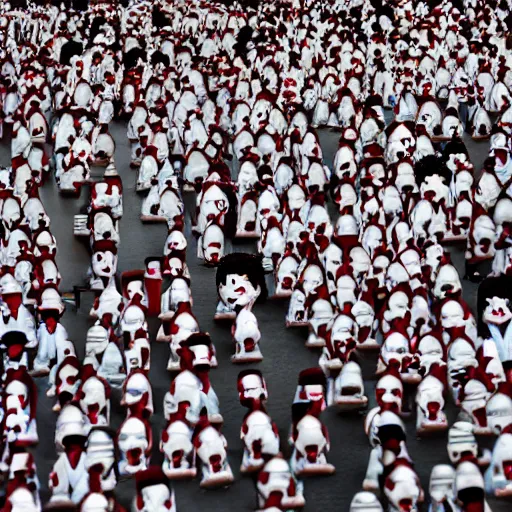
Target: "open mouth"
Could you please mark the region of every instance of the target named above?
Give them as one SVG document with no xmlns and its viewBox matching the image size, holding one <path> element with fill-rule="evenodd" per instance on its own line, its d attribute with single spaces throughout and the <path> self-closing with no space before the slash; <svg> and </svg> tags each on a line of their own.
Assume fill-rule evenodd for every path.
<svg viewBox="0 0 512 512">
<path fill-rule="evenodd" d="M 184 450 L 177 450 L 172 453 L 172 464 L 174 468 L 178 468 L 181 467 L 181 462 L 184 454 Z"/>
<path fill-rule="evenodd" d="M 401 499 L 399 503 L 400 511 L 407 512 L 411 512 L 413 509 L 413 502 L 410 498 Z"/>
<path fill-rule="evenodd" d="M 128 450 L 126 455 L 127 457 L 128 463 L 132 466 L 137 466 L 141 463 L 140 462 L 142 454 L 142 449 L 140 448 L 135 448 Z"/>
<path fill-rule="evenodd" d="M 98 423 L 99 411 L 99 404 L 95 403 L 88 406 L 88 417 L 90 422 L 94 425 Z"/>
<path fill-rule="evenodd" d="M 218 453 L 217 455 L 212 455 L 209 459 L 211 467 L 213 472 L 216 473 L 220 472 L 222 469 L 222 461 L 221 457 Z"/>
<path fill-rule="evenodd" d="M 306 457 L 309 463 L 315 463 L 317 459 L 318 455 L 318 446 L 316 445 L 307 445 L 305 449 L 306 453 Z"/>
</svg>

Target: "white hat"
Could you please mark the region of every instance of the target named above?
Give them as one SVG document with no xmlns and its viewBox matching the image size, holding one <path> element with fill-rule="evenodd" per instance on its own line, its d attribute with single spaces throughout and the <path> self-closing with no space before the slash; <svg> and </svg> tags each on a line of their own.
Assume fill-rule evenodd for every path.
<svg viewBox="0 0 512 512">
<path fill-rule="evenodd" d="M 127 332 L 135 332 L 140 329 L 144 327 L 145 321 L 145 316 L 143 310 L 139 307 L 135 305 L 131 305 L 126 308 L 122 317 L 121 322 L 121 327 L 122 331 Z"/>
<path fill-rule="evenodd" d="M 38 308 L 40 310 L 56 310 L 60 312 L 58 313 L 63 313 L 65 309 L 65 306 L 58 291 L 53 288 L 48 288 L 43 291 L 41 298 L 41 303 Z"/>
<path fill-rule="evenodd" d="M 5 274 L 0 280 L 0 285 L 1 295 L 10 294 L 22 293 L 22 290 L 21 286 L 15 278 L 10 274 Z"/>
<path fill-rule="evenodd" d="M 108 164 L 104 173 L 104 177 L 117 176 L 118 176 L 117 170 L 115 164 L 112 162 Z"/>
</svg>

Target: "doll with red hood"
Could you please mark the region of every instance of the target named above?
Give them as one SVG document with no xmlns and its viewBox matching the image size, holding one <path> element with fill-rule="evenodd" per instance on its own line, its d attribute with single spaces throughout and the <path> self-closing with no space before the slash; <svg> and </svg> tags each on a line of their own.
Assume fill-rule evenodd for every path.
<svg viewBox="0 0 512 512">
<path fill-rule="evenodd" d="M 35 322 L 33 316 L 22 302 L 23 296 L 21 287 L 14 277 L 10 274 L 5 274 L 0 280 L 1 301 L 0 308 L 2 311 L 2 320 L 0 320 L 0 330 L 2 334 L 12 330 L 16 330 L 24 332 L 28 341 L 27 348 L 35 348 L 38 343 L 35 326 Z"/>
<path fill-rule="evenodd" d="M 426 240 L 433 238 L 441 241 L 450 228 L 449 223 L 450 217 L 448 208 L 449 188 L 451 181 L 450 173 L 440 158 L 433 156 L 426 156 L 416 164 L 415 169 L 416 179 L 420 192 L 421 197 L 411 213 L 411 224 L 415 238 L 420 248 Z"/>
<path fill-rule="evenodd" d="M 230 237 L 236 225 L 236 214 L 234 218 L 233 216 L 236 212 L 236 199 L 233 186 L 231 179 L 229 168 L 224 163 L 211 165 L 208 175 L 201 185 L 201 190 L 196 199 L 196 223 L 193 230 L 200 234 L 204 233 L 207 223 L 212 220 L 217 220 L 220 227 L 226 228 Z"/>
<path fill-rule="evenodd" d="M 86 454 L 85 445 L 87 436 L 83 428 L 83 424 L 75 421 L 70 421 L 61 424 L 61 442 L 64 450 L 57 459 L 49 476 L 49 487 L 51 494 L 50 503 L 61 503 L 78 502 L 89 492 L 89 476 L 86 467 Z M 65 408 L 61 415 L 66 414 L 71 414 L 71 409 Z"/>
<path fill-rule="evenodd" d="M 333 317 L 335 313 L 335 308 L 332 302 L 332 297 L 326 285 L 325 284 L 318 287 L 315 292 L 308 297 L 305 302 L 305 309 L 308 320 L 309 334 L 305 344 L 307 348 L 324 347 L 326 342 L 327 325 Z"/>
<path fill-rule="evenodd" d="M 92 253 L 90 275 L 90 285 L 92 290 L 103 290 L 108 287 L 109 283 L 114 280 L 117 269 L 118 256 L 117 253 L 118 250 L 114 242 L 107 240 L 98 240 L 100 241 L 95 241 L 92 247 Z"/>
<path fill-rule="evenodd" d="M 326 456 L 330 448 L 329 435 L 327 429 L 321 422 L 307 401 L 303 402 L 299 401 L 292 404 L 292 427 L 291 442 L 293 446 L 293 452 L 290 461 L 291 468 L 296 477 L 314 475 L 329 475 L 334 473 L 335 469 L 333 465 L 327 462 Z"/>
<path fill-rule="evenodd" d="M 132 416 L 149 419 L 153 413 L 153 394 L 151 384 L 144 370 L 140 369 L 133 369 L 127 377 L 123 385 L 123 396 L 120 404 L 125 407 L 127 417 Z"/>
<path fill-rule="evenodd" d="M 488 275 L 491 270 L 492 261 L 496 253 L 495 244 L 497 236 L 497 230 L 491 216 L 479 203 L 475 203 L 472 213 L 465 256 L 466 260 L 466 277 L 473 281 L 477 282 Z"/>
<path fill-rule="evenodd" d="M 244 253 L 234 253 L 226 256 L 221 260 L 217 270 L 216 279 L 220 301 L 226 311 L 231 310 L 236 316 L 232 329 L 232 333 L 236 346 L 235 354 L 231 357 L 233 362 L 240 362 L 261 361 L 263 357 L 259 348 L 259 343 L 261 336 L 257 320 L 252 310 L 255 303 L 264 301 L 267 296 L 267 291 L 261 257 Z"/>
<path fill-rule="evenodd" d="M 117 172 L 115 165 L 112 163 L 107 166 L 103 176 L 103 181 L 93 183 L 91 186 L 91 192 L 90 209 L 98 209 L 109 208 L 112 216 L 116 220 L 121 218 L 123 214 L 123 201 L 122 197 L 123 191 L 121 179 Z"/>
<path fill-rule="evenodd" d="M 173 270 L 168 288 L 162 294 L 161 298 L 159 318 L 163 321 L 170 321 L 175 314 L 180 303 L 184 302 L 189 303 L 192 307 L 193 301 L 190 286 L 190 278 L 188 274 L 188 269 L 182 267 L 178 269 L 176 264 L 173 268 Z M 173 274 L 176 270 L 177 274 Z"/>
<path fill-rule="evenodd" d="M 167 275 L 172 278 L 179 277 L 190 279 L 190 276 L 186 262 L 186 252 L 188 243 L 182 229 L 175 227 L 169 231 L 164 246 L 163 252 L 162 271 L 163 275 Z"/>
<path fill-rule="evenodd" d="M 27 339 L 24 333 L 19 331 L 10 331 L 2 335 L 0 345 L 2 352 L 2 365 L 3 377 L 5 378 L 8 372 L 22 368 L 29 369 L 29 355 L 26 347 L 27 343 Z"/>
<path fill-rule="evenodd" d="M 134 415 L 126 418 L 117 431 L 117 444 L 119 451 L 119 460 L 118 464 L 119 474 L 125 476 L 132 476 L 147 468 L 150 460 L 152 445 L 152 435 L 151 426 L 148 420 Z"/>
<path fill-rule="evenodd" d="M 157 336 L 157 341 L 169 342 L 170 354 L 167 369 L 170 371 L 176 371 L 180 369 L 180 353 L 181 343 L 187 339 L 191 334 L 200 332 L 199 322 L 193 312 L 191 301 L 185 300 L 177 304 L 173 315 L 162 318 L 162 324 L 159 329 Z"/>
<path fill-rule="evenodd" d="M 37 430 L 36 416 L 37 406 L 37 391 L 33 380 L 28 373 L 26 368 L 21 367 L 8 372 L 4 384 L 4 388 L 2 402 L 2 407 L 4 414 L 2 419 L 3 435 L 7 441 L 6 449 L 10 451 L 9 446 L 13 447 L 18 447 L 31 446 L 37 444 L 39 440 Z"/>
<path fill-rule="evenodd" d="M 233 482 L 234 478 L 227 456 L 227 441 L 220 431 L 220 425 L 215 426 L 211 424 L 206 414 L 201 414 L 201 417 L 195 428 L 193 435 L 192 440 L 197 456 L 198 461 L 201 468 L 201 480 L 200 487 L 208 489 L 227 486 Z"/>
<path fill-rule="evenodd" d="M 58 366 L 55 373 L 55 391 L 56 401 L 52 410 L 55 412 L 60 412 L 63 407 L 73 401 L 81 382 L 81 366 L 80 362 L 74 353 L 72 353 L 64 358 Z"/>
<path fill-rule="evenodd" d="M 36 357 L 34 361 L 34 371 L 39 375 L 44 375 L 50 372 L 58 358 L 58 353 L 63 352 L 68 340 L 68 335 L 66 330 L 60 322 L 60 319 L 64 313 L 65 307 L 57 290 L 52 287 L 48 287 L 41 293 L 41 301 L 38 308 L 41 318 L 37 333 L 38 343 L 38 349 Z"/>
<path fill-rule="evenodd" d="M 108 426 L 110 422 L 110 400 L 111 390 L 110 386 L 106 380 L 96 374 L 94 360 L 85 358 L 83 362 L 80 375 L 80 383 L 75 394 L 75 400 L 82 411 L 85 419 L 85 428 L 88 432 L 91 428 Z"/>
<path fill-rule="evenodd" d="M 125 306 L 124 299 L 117 289 L 116 283 L 112 280 L 104 290 L 95 298 L 89 314 L 91 318 L 100 320 L 107 326 L 112 329 L 116 327 L 121 314 Z"/>
<path fill-rule="evenodd" d="M 174 491 L 168 487 L 168 480 L 162 469 L 156 466 L 151 466 L 144 470 L 136 474 L 136 495 L 134 499 L 133 510 L 136 512 L 147 512 L 151 511 L 158 512 L 177 512 Z"/>
<path fill-rule="evenodd" d="M 511 495 L 512 491 L 512 486 L 510 470 L 512 431 L 512 390 L 509 383 L 500 383 L 496 391 L 487 402 L 486 409 L 489 426 L 498 437 L 493 449 L 490 465 L 485 474 L 486 492 L 497 497 L 506 497 Z"/>
<path fill-rule="evenodd" d="M 260 470 L 264 463 L 263 453 L 275 455 L 279 454 L 279 437 L 277 427 L 266 411 L 265 405 L 268 394 L 265 381 L 261 373 L 257 370 L 246 370 L 238 374 L 237 385 L 241 405 L 249 409 L 243 420 L 240 436 L 244 444 L 244 452 L 240 472 L 245 473 L 252 473 Z"/>
<path fill-rule="evenodd" d="M 489 376 L 483 371 L 481 367 L 469 367 L 467 371 L 459 393 L 457 397 L 457 402 L 461 407 L 458 420 L 468 422 L 472 424 L 475 435 L 491 435 L 492 433 L 487 421 L 486 404 L 491 395 L 495 391 L 495 387 Z"/>
<path fill-rule="evenodd" d="M 319 365 L 327 376 L 327 401 L 329 405 L 335 404 L 342 410 L 352 410 L 366 405 L 367 399 L 364 395 L 364 386 L 360 367 L 354 360 L 355 351 L 357 342 L 357 324 L 351 313 L 351 305 L 347 303 L 344 309 L 327 324 L 326 343 L 319 361 Z"/>
<path fill-rule="evenodd" d="M 391 330 L 385 335 L 377 365 L 376 374 L 381 375 L 391 368 L 398 370 L 404 382 L 411 384 L 416 384 L 422 379 L 418 372 L 419 368 L 419 363 L 417 355 L 413 351 L 410 338 L 407 332 L 408 323 L 407 318 L 396 318 L 392 325 Z"/>
<path fill-rule="evenodd" d="M 5 462 L 8 470 L 6 480 L 5 492 L 6 494 L 6 501 L 11 504 L 16 502 L 16 492 L 19 488 L 27 498 L 25 499 L 30 500 L 30 494 L 34 503 L 34 510 L 40 510 L 41 505 L 39 496 L 40 488 L 40 484 L 36 472 L 36 467 L 33 455 L 24 451 L 19 451 L 12 454 Z M 19 509 L 14 505 L 10 512 L 15 512 L 18 510 L 28 510 L 22 501 Z"/>
<path fill-rule="evenodd" d="M 192 334 L 182 342 L 179 351 L 181 372 L 175 378 L 171 384 L 169 392 L 164 396 L 164 411 L 166 419 L 170 419 L 174 413 L 182 413 L 191 425 L 197 424 L 201 415 L 201 411 L 205 406 L 210 422 L 215 423 L 222 423 L 222 417 L 220 413 L 218 398 L 211 384 L 209 375 L 214 359 L 214 349 L 210 336 L 206 333 L 197 332 Z"/>
<path fill-rule="evenodd" d="M 259 237 L 259 226 L 257 220 L 257 209 L 259 192 L 258 189 L 258 181 L 257 166 L 261 158 L 256 153 L 248 152 L 241 163 L 237 183 L 238 209 L 237 229 L 236 238 L 255 238 Z"/>
<path fill-rule="evenodd" d="M 445 403 L 445 395 L 447 386 L 446 365 L 444 361 L 439 362 L 435 361 L 427 367 L 421 368 L 426 372 L 417 388 L 416 397 L 417 420 L 416 425 L 417 434 L 422 435 L 446 430 L 448 426 L 446 415 L 443 411 Z M 428 357 L 427 351 L 427 341 L 425 336 L 423 343 L 424 350 L 423 357 Z"/>
<path fill-rule="evenodd" d="M 265 271 L 269 272 L 274 270 L 277 266 L 278 260 L 284 251 L 286 243 L 285 237 L 283 231 L 282 219 L 280 215 L 276 215 L 270 214 L 261 225 L 261 237 L 258 243 L 258 251 L 262 256 L 262 264 Z"/>
<path fill-rule="evenodd" d="M 475 196 L 475 200 L 487 211 L 494 207 L 502 191 L 508 189 L 512 176 L 512 156 L 508 147 L 501 145 L 498 147 L 494 147 L 491 151 L 489 158 L 484 163 L 484 168 L 479 180 Z"/>
<path fill-rule="evenodd" d="M 303 247 L 301 250 L 305 258 L 299 268 L 300 272 L 292 294 L 286 319 L 286 323 L 287 327 L 307 325 L 308 321 L 307 312 L 307 306 L 313 303 L 317 293 L 322 286 L 327 284 L 323 266 L 319 258 L 317 250 L 314 244 L 310 242 L 304 242 Z"/>
</svg>

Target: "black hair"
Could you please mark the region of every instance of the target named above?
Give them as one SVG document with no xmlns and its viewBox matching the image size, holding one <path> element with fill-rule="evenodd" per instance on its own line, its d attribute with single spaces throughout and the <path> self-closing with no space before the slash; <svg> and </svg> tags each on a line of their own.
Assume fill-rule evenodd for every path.
<svg viewBox="0 0 512 512">
<path fill-rule="evenodd" d="M 250 282 L 255 288 L 260 287 L 261 292 L 257 302 L 261 302 L 265 300 L 267 296 L 267 290 L 264 271 L 262 265 L 262 259 L 260 256 L 246 253 L 232 253 L 225 256 L 221 259 L 217 268 L 216 277 L 216 283 L 218 288 L 221 284 L 225 285 L 227 276 L 230 274 L 247 275 Z"/>
<path fill-rule="evenodd" d="M 449 160 L 449 156 L 452 154 L 458 154 L 463 153 L 469 157 L 469 153 L 464 143 L 461 138 L 455 137 L 446 144 L 443 150 L 443 159 L 445 162 Z"/>
<path fill-rule="evenodd" d="M 71 62 L 72 57 L 82 55 L 83 51 L 83 45 L 77 41 L 71 40 L 64 44 L 61 49 L 60 56 L 60 65 L 70 65 L 70 60 Z"/>
<path fill-rule="evenodd" d="M 154 66 L 159 63 L 163 63 L 164 67 L 169 67 L 170 63 L 169 56 L 163 53 L 159 50 L 157 50 L 152 54 L 151 58 L 151 62 L 153 66 Z"/>
<path fill-rule="evenodd" d="M 144 63 L 147 59 L 146 52 L 139 47 L 135 47 L 123 55 L 123 61 L 126 69 L 131 69 L 136 67 L 139 57 Z"/>
<path fill-rule="evenodd" d="M 27 338 L 24 332 L 20 331 L 7 331 L 1 338 L 2 344 L 8 347 L 20 343 L 24 345 L 28 342 Z"/>
<path fill-rule="evenodd" d="M 449 186 L 451 179 L 451 173 L 443 161 L 442 158 L 434 155 L 427 155 L 417 162 L 415 166 L 415 176 L 418 187 L 425 181 L 426 177 L 436 175 L 436 174 L 443 178 L 445 185 Z"/>
</svg>

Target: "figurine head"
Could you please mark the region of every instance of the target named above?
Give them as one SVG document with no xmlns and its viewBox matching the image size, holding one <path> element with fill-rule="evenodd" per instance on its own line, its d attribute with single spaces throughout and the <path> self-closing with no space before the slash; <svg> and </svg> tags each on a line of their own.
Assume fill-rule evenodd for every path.
<svg viewBox="0 0 512 512">
<path fill-rule="evenodd" d="M 254 255 L 242 253 L 233 253 L 225 256 L 221 259 L 217 269 L 216 279 L 219 295 L 222 302 L 228 306 L 236 310 L 249 306 L 258 300 L 265 300 L 267 293 L 264 272 L 261 263 L 261 258 Z"/>
</svg>

